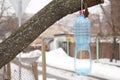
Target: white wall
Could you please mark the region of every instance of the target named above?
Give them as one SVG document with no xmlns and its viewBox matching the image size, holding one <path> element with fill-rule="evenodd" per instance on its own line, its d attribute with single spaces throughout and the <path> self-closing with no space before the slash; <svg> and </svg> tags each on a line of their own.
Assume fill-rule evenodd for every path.
<svg viewBox="0 0 120 80">
<path fill-rule="evenodd" d="M 66 40 L 66 35 L 58 35 L 60 36 L 55 36 L 53 42 L 50 43 L 50 50 L 57 49 L 58 47 L 58 41 L 61 40 Z"/>
</svg>

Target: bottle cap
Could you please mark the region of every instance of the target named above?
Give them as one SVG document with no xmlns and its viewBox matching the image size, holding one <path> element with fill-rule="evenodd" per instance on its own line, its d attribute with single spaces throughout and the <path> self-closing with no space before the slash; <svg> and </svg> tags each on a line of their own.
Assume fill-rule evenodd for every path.
<svg viewBox="0 0 120 80">
<path fill-rule="evenodd" d="M 81 14 L 84 14 L 84 11 L 82 10 L 81 9 L 79 13 Z"/>
</svg>

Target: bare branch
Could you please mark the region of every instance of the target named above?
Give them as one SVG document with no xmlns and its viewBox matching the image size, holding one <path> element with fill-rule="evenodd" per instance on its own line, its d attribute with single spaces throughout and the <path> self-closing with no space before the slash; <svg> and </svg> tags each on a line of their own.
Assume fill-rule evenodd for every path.
<svg viewBox="0 0 120 80">
<path fill-rule="evenodd" d="M 103 12 L 107 19 L 107 21 L 110 27 L 113 28 L 112 21 L 111 20 L 113 19 L 109 19 L 109 18 L 103 6 L 100 4 L 100 6 Z"/>
</svg>

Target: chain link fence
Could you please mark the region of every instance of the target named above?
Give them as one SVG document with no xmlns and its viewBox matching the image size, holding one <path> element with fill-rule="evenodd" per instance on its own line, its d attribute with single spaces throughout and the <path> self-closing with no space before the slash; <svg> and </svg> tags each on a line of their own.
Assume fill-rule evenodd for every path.
<svg viewBox="0 0 120 80">
<path fill-rule="evenodd" d="M 5 66 L 1 69 L 0 70 L 0 80 L 38 80 L 38 75 L 37 66 L 37 62 L 29 63 L 27 63 L 20 62 L 16 59 L 14 59 L 10 64 L 10 66 L 7 65 Z M 21 63 L 21 65 L 19 64 Z"/>
</svg>

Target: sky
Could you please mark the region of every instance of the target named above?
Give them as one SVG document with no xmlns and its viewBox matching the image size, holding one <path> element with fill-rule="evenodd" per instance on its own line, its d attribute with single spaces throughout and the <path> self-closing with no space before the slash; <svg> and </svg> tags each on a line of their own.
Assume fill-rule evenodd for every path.
<svg viewBox="0 0 120 80">
<path fill-rule="evenodd" d="M 28 5 L 25 10 L 25 13 L 30 13 L 35 14 L 36 13 L 45 6 L 53 0 L 30 0 L 29 4 Z M 25 0 L 21 0 L 24 1 L 25 1 Z M 104 0 L 107 1 L 109 0 Z M 13 1 L 14 1 L 15 0 L 13 0 Z M 26 0 L 27 1 L 29 0 Z M 93 11 L 93 10 L 92 9 L 92 11 Z M 98 10 L 97 9 L 97 11 L 98 11 Z"/>
<path fill-rule="evenodd" d="M 26 13 L 35 13 L 38 12 L 40 9 L 42 9 L 44 6 L 46 6 L 48 3 L 51 2 L 52 0 L 32 0 L 29 3 L 25 11 Z M 105 0 L 104 6 L 109 4 L 109 0 Z M 92 10 L 92 11 L 95 12 Z M 97 8 L 98 9 L 98 8 Z M 98 11 L 98 10 L 97 10 Z"/>
<path fill-rule="evenodd" d="M 23 9 L 25 9 L 24 13 L 36 14 L 34 13 L 36 13 L 41 9 L 51 2 L 53 0 L 20 0 L 25 4 L 26 4 L 26 2 L 29 2 L 27 6 L 25 5 L 25 7 L 27 7 Z M 17 10 L 14 8 L 18 8 L 14 6 L 18 6 L 16 5 L 19 0 L 6 0 L 7 5 L 9 5 L 13 7 L 11 10 L 11 12 L 13 12 Z M 25 2 L 25 3 L 24 3 L 24 2 Z"/>
<path fill-rule="evenodd" d="M 45 6 L 50 2 L 53 0 L 31 0 L 28 5 L 25 11 L 27 13 L 36 13 L 37 12 Z"/>
</svg>

